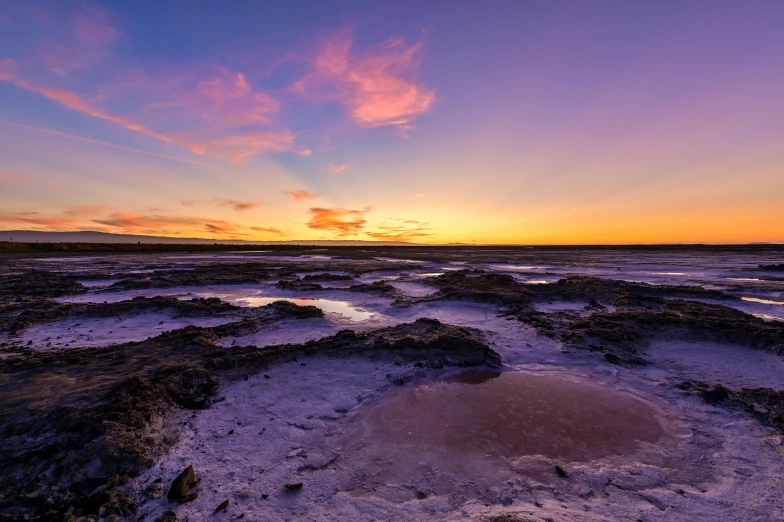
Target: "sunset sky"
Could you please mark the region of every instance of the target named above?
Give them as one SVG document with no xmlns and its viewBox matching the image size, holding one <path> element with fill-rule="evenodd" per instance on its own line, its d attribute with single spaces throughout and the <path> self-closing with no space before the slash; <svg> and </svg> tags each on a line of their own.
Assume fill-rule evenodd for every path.
<svg viewBox="0 0 784 522">
<path fill-rule="evenodd" d="M 188 237 L 257 240 L 344 239 L 412 241 L 426 243 L 537 243 L 784 242 L 784 1 L 747 1 L 355 1 L 220 2 L 195 0 L 90 2 L 5 0 L 0 1 L 0 229 L 63 231 L 82 230 Z"/>
</svg>

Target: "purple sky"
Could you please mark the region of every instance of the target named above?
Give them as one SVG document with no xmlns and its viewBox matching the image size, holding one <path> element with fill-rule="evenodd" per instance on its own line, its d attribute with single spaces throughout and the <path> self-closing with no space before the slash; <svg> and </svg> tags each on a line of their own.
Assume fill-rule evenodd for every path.
<svg viewBox="0 0 784 522">
<path fill-rule="evenodd" d="M 244 239 L 396 239 L 422 242 L 535 243 L 719 242 L 784 241 L 784 29 L 784 2 L 601 2 L 508 1 L 462 2 L 47 2 L 14 0 L 0 4 L 0 229 L 77 230 Z"/>
</svg>

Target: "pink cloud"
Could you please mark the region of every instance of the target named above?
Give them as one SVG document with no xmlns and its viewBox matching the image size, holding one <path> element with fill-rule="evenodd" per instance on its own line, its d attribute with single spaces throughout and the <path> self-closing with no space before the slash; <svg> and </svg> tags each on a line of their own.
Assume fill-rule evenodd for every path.
<svg viewBox="0 0 784 522">
<path fill-rule="evenodd" d="M 309 209 L 311 216 L 307 226 L 312 229 L 333 231 L 338 236 L 354 235 L 360 233 L 367 222 L 364 215 L 371 210 L 371 206 L 361 210 L 350 210 L 339 208 L 322 208 L 314 207 Z"/>
<path fill-rule="evenodd" d="M 55 217 L 39 216 L 37 212 L 30 212 L 28 213 L 6 214 L 0 214 L 0 222 L 13 223 L 20 223 L 48 227 L 66 227 L 72 225 L 75 221 L 74 219 L 59 217 Z"/>
<path fill-rule="evenodd" d="M 111 205 L 96 205 L 94 206 L 75 206 L 62 211 L 60 215 L 45 215 L 39 212 L 20 212 L 0 215 L 0 224 L 22 224 L 27 226 L 40 227 L 50 230 L 100 230 L 108 232 L 117 232 L 139 234 L 175 235 L 187 234 L 197 238 L 206 235 L 237 238 L 248 235 L 243 225 L 223 220 L 199 217 L 156 214 L 140 214 L 133 212 L 111 212 Z"/>
<path fill-rule="evenodd" d="M 92 220 L 96 223 L 118 228 L 126 232 L 137 233 L 182 233 L 186 232 L 193 233 L 206 232 L 216 234 L 237 234 L 241 226 L 222 220 L 176 216 L 154 215 L 140 215 L 132 213 L 114 213 L 106 218 Z"/>
<path fill-rule="evenodd" d="M 287 195 L 290 196 L 293 200 L 298 201 L 314 199 L 320 196 L 315 193 L 304 190 L 300 190 L 298 191 L 289 191 L 283 192 Z"/>
<path fill-rule="evenodd" d="M 246 159 L 257 154 L 263 153 L 292 151 L 305 156 L 309 155 L 310 151 L 306 149 L 297 149 L 295 145 L 295 135 L 289 131 L 258 132 L 248 132 L 214 140 L 207 143 L 191 145 L 191 150 L 197 154 L 210 154 L 227 160 L 236 164 L 243 164 Z"/>
<path fill-rule="evenodd" d="M 150 136 L 171 143 L 177 142 L 173 137 L 157 133 L 142 124 L 125 117 L 113 115 L 97 106 L 100 99 L 87 99 L 76 93 L 69 90 L 47 87 L 34 84 L 26 80 L 12 75 L 6 79 L 20 88 L 36 93 L 71 109 L 84 113 L 93 117 L 111 122 L 124 127 L 129 130 Z"/>
<path fill-rule="evenodd" d="M 206 65 L 191 65 L 153 74 L 127 66 L 114 66 L 109 73 L 93 77 L 116 78 L 115 70 L 126 70 L 121 81 L 105 81 L 87 88 L 73 89 L 73 80 L 66 78 L 72 70 L 92 68 L 105 58 L 112 58 L 111 48 L 124 34 L 116 28 L 113 14 L 99 7 L 83 6 L 76 13 L 55 17 L 44 11 L 35 18 L 32 42 L 24 59 L 7 58 L 0 61 L 0 79 L 42 96 L 65 107 L 167 143 L 185 148 L 198 155 L 211 155 L 238 164 L 257 154 L 281 152 L 293 152 L 302 156 L 310 155 L 310 150 L 296 144 L 294 134 L 274 120 L 280 109 L 280 102 L 271 95 L 255 87 L 245 74 L 222 67 Z M 46 72 L 57 72 L 55 77 Z"/>
<path fill-rule="evenodd" d="M 346 164 L 341 164 L 329 163 L 328 167 L 331 173 L 341 173 L 349 169 L 350 165 Z"/>
<path fill-rule="evenodd" d="M 113 114 L 99 107 L 100 98 L 87 99 L 72 91 L 35 85 L 23 79 L 11 77 L 10 81 L 18 87 L 37 93 L 68 108 L 87 114 L 93 117 L 111 122 L 128 129 L 168 143 L 184 147 L 199 155 L 207 154 L 224 159 L 236 164 L 242 164 L 249 157 L 262 153 L 291 151 L 303 156 L 309 155 L 311 151 L 305 148 L 296 146 L 294 133 L 287 130 L 252 131 L 241 131 L 233 135 L 231 130 L 221 133 L 227 136 L 213 139 L 205 138 L 210 141 L 200 141 L 200 137 L 208 133 L 196 129 L 170 134 L 163 134 L 134 119 Z"/>
<path fill-rule="evenodd" d="M 434 91 L 419 84 L 415 78 L 423 43 L 407 46 L 401 39 L 394 39 L 377 48 L 364 53 L 352 53 L 352 39 L 350 34 L 344 31 L 325 43 L 313 61 L 311 73 L 294 84 L 294 90 L 304 95 L 310 95 L 314 87 L 335 90 L 334 95 L 348 107 L 354 121 L 362 127 L 395 126 L 409 127 L 417 117 L 431 109 L 435 99 Z"/>
<path fill-rule="evenodd" d="M 169 74 L 163 77 L 140 80 L 131 86 L 147 92 L 154 99 L 144 105 L 143 110 L 147 114 L 156 115 L 162 120 L 167 120 L 174 116 L 181 120 L 189 120 L 192 125 L 197 126 L 206 123 L 226 128 L 250 125 L 269 125 L 280 108 L 280 103 L 270 95 L 254 88 L 244 74 L 221 67 L 201 66 L 189 69 L 187 73 Z"/>
</svg>

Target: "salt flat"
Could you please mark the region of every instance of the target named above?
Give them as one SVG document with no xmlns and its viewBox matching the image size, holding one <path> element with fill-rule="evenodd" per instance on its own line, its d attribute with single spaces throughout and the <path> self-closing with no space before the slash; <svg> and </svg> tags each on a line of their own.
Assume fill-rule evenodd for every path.
<svg viewBox="0 0 784 522">
<path fill-rule="evenodd" d="M 782 417 L 784 401 L 784 325 L 774 310 L 782 295 L 777 277 L 757 267 L 779 259 L 766 251 L 723 254 L 720 261 L 698 252 L 674 252 L 427 249 L 399 251 L 391 247 L 381 255 L 354 250 L 157 255 L 152 254 L 57 257 L 7 257 L 1 267 L 0 414 L 4 427 L 0 512 L 20 517 L 50 511 L 96 517 L 154 520 L 173 510 L 182 521 L 204 519 L 227 499 L 229 507 L 215 517 L 255 520 L 777 520 L 782 518 Z M 197 478 L 188 502 L 168 499 L 169 484 L 189 465 Z M 465 384 L 454 398 L 432 396 L 468 368 L 490 377 Z M 482 395 L 488 381 L 532 375 L 526 386 Z M 579 454 L 570 451 L 592 438 L 607 444 Z M 493 410 L 508 402 L 505 415 L 492 417 Z M 594 435 L 606 427 L 617 439 Z M 585 400 L 582 410 L 568 409 Z"/>
</svg>

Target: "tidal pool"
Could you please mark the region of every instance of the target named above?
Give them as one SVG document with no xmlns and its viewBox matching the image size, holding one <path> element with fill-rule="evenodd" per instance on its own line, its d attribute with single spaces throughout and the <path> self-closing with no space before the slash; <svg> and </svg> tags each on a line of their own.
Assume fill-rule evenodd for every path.
<svg viewBox="0 0 784 522">
<path fill-rule="evenodd" d="M 657 443 L 665 434 L 654 407 L 631 395 L 610 389 L 586 379 L 562 374 L 544 374 L 516 371 L 501 372 L 483 371 L 469 371 L 441 381 L 396 389 L 358 414 L 358 420 L 364 427 L 369 444 L 404 446 L 445 449 L 457 454 L 478 454 L 493 457 L 541 456 L 562 461 L 588 461 L 604 457 L 633 454 L 645 443 Z"/>
</svg>

